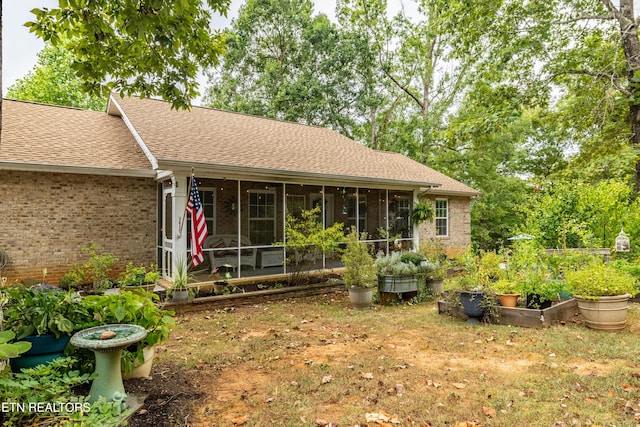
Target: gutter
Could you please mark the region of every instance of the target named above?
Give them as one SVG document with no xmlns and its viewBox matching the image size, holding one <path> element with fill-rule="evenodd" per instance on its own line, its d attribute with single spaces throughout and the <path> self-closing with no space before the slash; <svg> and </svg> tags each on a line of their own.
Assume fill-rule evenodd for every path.
<svg viewBox="0 0 640 427">
<path fill-rule="evenodd" d="M 190 173 L 192 167 L 203 177 L 213 177 L 232 180 L 238 179 L 243 180 L 262 181 L 269 180 L 286 183 L 322 185 L 336 185 L 343 188 L 346 184 L 350 186 L 371 186 L 375 184 L 402 189 L 421 187 L 440 187 L 441 183 L 382 179 L 373 177 L 366 177 L 303 172 L 251 167 L 243 167 L 192 162 L 158 159 L 159 168 Z"/>
<path fill-rule="evenodd" d="M 94 175 L 135 177 L 144 178 L 156 178 L 156 171 L 149 169 L 118 169 L 103 167 L 72 165 L 49 164 L 43 163 L 33 163 L 14 161 L 0 160 L 0 170 L 26 171 L 31 172 L 40 172 L 61 173 Z"/>
</svg>

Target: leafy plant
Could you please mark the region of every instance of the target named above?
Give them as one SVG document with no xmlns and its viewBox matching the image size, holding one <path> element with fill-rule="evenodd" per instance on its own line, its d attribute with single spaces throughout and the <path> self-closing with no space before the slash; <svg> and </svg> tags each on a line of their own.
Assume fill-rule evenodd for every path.
<svg viewBox="0 0 640 427">
<path fill-rule="evenodd" d="M 77 265 L 73 265 L 70 270 L 63 275 L 59 281 L 59 286 L 63 289 L 67 289 L 77 288 L 80 286 L 85 284 L 87 279 L 83 268 Z"/>
<path fill-rule="evenodd" d="M 8 302 L 4 310 L 5 327 L 15 332 L 18 340 L 30 335 L 38 335 L 53 334 L 58 338 L 63 334 L 70 334 L 76 330 L 82 329 L 88 319 L 88 314 L 82 299 L 78 294 L 63 290 L 55 286 L 45 284 L 34 287 L 26 287 L 19 285 L 13 285 L 2 290 L 8 297 Z"/>
<path fill-rule="evenodd" d="M 167 339 L 171 330 L 175 325 L 174 312 L 159 308 L 156 304 L 159 300 L 158 295 L 147 292 L 141 293 L 122 290 L 117 294 L 91 295 L 85 297 L 85 305 L 92 320 L 88 326 L 96 326 L 106 324 L 134 324 L 147 329 L 147 336 L 139 342 L 123 350 L 122 365 L 125 372 L 129 372 L 133 369 L 136 362 L 142 363 L 144 361 L 143 348 L 162 343 Z"/>
<path fill-rule="evenodd" d="M 429 262 L 419 254 L 411 252 L 393 252 L 386 256 L 381 250 L 376 256 L 375 265 L 378 276 L 411 276 L 421 274 L 426 275 L 435 270 L 435 264 Z"/>
<path fill-rule="evenodd" d="M 306 264 L 308 272 L 319 256 L 328 256 L 337 250 L 340 241 L 344 240 L 343 224 L 338 222 L 325 229 L 320 219 L 320 206 L 307 210 L 302 210 L 299 217 L 288 215 L 286 219 L 285 232 L 287 238 L 285 246 L 288 254 L 287 265 L 292 267 L 291 282 L 296 283 L 301 280 L 301 274 Z M 284 243 L 279 241 L 278 246 Z"/>
<path fill-rule="evenodd" d="M 81 409 L 72 412 L 34 411 L 3 411 L 2 418 L 3 426 L 12 427 L 30 425 L 65 426 L 88 427 L 102 425 L 113 425 L 116 418 L 119 414 L 118 408 L 115 403 L 109 403 L 102 401 L 89 404 L 86 397 L 79 397 L 74 394 L 74 388 L 86 384 L 95 377 L 91 374 L 82 374 L 77 369 L 78 361 L 71 357 L 60 357 L 47 364 L 42 364 L 33 368 L 23 369 L 20 373 L 5 372 L 0 378 L 0 400 L 4 402 L 17 402 L 23 404 L 48 402 L 65 403 L 70 403 L 69 407 Z"/>
<path fill-rule="evenodd" d="M 502 278 L 497 281 L 492 283 L 490 287 L 498 294 L 520 294 L 520 286 L 519 282 L 515 279 Z"/>
<path fill-rule="evenodd" d="M 142 264 L 138 266 L 134 265 L 131 261 L 126 266 L 124 272 L 120 275 L 119 280 L 120 286 L 141 286 L 144 284 L 153 284 L 159 279 L 159 273 L 155 264 L 150 265 L 149 272 Z"/>
<path fill-rule="evenodd" d="M 24 341 L 10 342 L 15 339 L 15 332 L 8 330 L 4 331 L 0 331 L 0 358 L 5 359 L 18 357 L 19 355 L 28 351 L 31 347 L 32 343 Z"/>
<path fill-rule="evenodd" d="M 574 294 L 586 299 L 596 300 L 602 296 L 614 296 L 628 294 L 633 296 L 638 292 L 635 278 L 629 274 L 614 267 L 601 262 L 594 262 L 584 267 L 574 271 L 566 271 L 566 277 L 568 285 Z"/>
<path fill-rule="evenodd" d="M 111 287 L 111 282 L 109 279 L 108 275 L 112 267 L 118 262 L 118 258 L 108 253 L 99 253 L 100 246 L 95 242 L 91 242 L 89 246 L 82 248 L 82 252 L 83 252 L 89 255 L 89 259 L 83 266 L 85 270 L 92 279 L 94 292 L 99 293 Z"/>
<path fill-rule="evenodd" d="M 351 231 L 346 237 L 346 247 L 342 254 L 342 260 L 345 270 L 342 276 L 345 284 L 348 288 L 365 287 L 367 288 L 372 287 L 376 284 L 376 270 L 371 252 L 371 245 L 358 239 L 358 234 L 353 226 Z M 367 234 L 363 234 L 363 240 Z"/>
<path fill-rule="evenodd" d="M 413 207 L 411 214 L 411 219 L 414 224 L 419 224 L 427 221 L 433 222 L 435 211 L 431 203 L 428 200 L 424 202 L 416 202 Z"/>
</svg>

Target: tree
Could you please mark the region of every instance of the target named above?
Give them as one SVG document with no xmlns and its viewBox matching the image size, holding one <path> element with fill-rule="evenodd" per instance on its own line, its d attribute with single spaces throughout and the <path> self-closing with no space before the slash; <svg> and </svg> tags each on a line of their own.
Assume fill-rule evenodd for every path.
<svg viewBox="0 0 640 427">
<path fill-rule="evenodd" d="M 204 102 L 213 107 L 278 119 L 333 128 L 348 136 L 352 136 L 354 126 L 362 116 L 363 88 L 359 71 L 367 53 L 367 44 L 355 33 L 341 31 L 323 15 L 312 16 L 312 3 L 308 0 L 249 0 L 240 10 L 237 18 L 232 21 L 231 28 L 225 33 L 227 45 L 221 65 L 210 73 L 209 84 Z"/>
<path fill-rule="evenodd" d="M 39 37 L 55 46 L 61 42 L 74 56 L 73 67 L 84 81 L 83 87 L 90 95 L 107 94 L 114 91 L 129 95 L 136 93 L 142 97 L 158 95 L 171 102 L 174 108 L 189 108 L 191 99 L 198 95 L 196 78 L 199 65 L 206 67 L 214 65 L 222 49 L 223 40 L 219 33 L 210 28 L 211 12 L 226 13 L 230 0 L 183 0 L 174 2 L 126 0 L 62 0 L 57 8 L 34 9 L 35 21 L 25 23 L 27 27 Z"/>
<path fill-rule="evenodd" d="M 82 91 L 82 82 L 77 76 L 72 68 L 73 58 L 70 52 L 60 45 L 56 46 L 47 45 L 38 55 L 37 65 L 24 77 L 15 82 L 8 90 L 7 96 L 15 99 L 46 103 L 56 105 L 69 106 L 98 111 L 105 111 L 107 101 L 101 96 L 90 96 Z"/>
</svg>

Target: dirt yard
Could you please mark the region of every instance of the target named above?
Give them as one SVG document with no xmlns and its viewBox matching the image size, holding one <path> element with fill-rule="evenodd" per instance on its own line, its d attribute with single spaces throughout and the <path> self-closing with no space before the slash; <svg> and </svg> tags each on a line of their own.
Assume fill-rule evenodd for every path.
<svg viewBox="0 0 640 427">
<path fill-rule="evenodd" d="M 514 425 L 557 426 L 637 426 L 640 419 L 640 379 L 633 373 L 635 352 L 614 353 L 607 341 L 611 339 L 637 345 L 640 328 L 634 319 L 626 332 L 602 335 L 573 324 L 535 330 L 506 326 L 485 325 L 473 326 L 437 313 L 436 303 L 375 308 L 364 311 L 353 311 L 344 292 L 310 298 L 188 314 L 177 317 L 178 324 L 169 341 L 160 348 L 151 378 L 125 381 L 126 392 L 149 394 L 143 409 L 129 419 L 130 426 L 366 426 L 501 426 Z"/>
</svg>

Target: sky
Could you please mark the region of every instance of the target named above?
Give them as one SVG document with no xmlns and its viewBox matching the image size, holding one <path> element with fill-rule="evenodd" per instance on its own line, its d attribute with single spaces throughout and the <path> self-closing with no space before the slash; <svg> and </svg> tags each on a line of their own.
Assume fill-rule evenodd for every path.
<svg viewBox="0 0 640 427">
<path fill-rule="evenodd" d="M 58 0 L 2 0 L 3 26 L 2 67 L 2 94 L 6 96 L 7 88 L 17 80 L 22 77 L 36 65 L 37 54 L 45 44 L 33 34 L 29 33 L 28 29 L 22 25 L 26 22 L 32 20 L 34 16 L 29 12 L 35 8 L 47 7 L 52 8 L 57 6 Z M 245 0 L 232 0 L 227 18 L 218 16 L 214 21 L 214 26 L 222 28 L 229 25 L 232 18 L 236 16 L 239 8 Z M 316 13 L 325 13 L 331 20 L 335 20 L 335 0 L 316 0 L 314 8 Z M 403 0 L 389 0 L 389 10 L 399 10 Z M 203 89 L 202 84 L 207 80 L 201 79 L 201 90 Z M 411 3 L 411 0 L 404 0 L 404 3 Z"/>
</svg>

